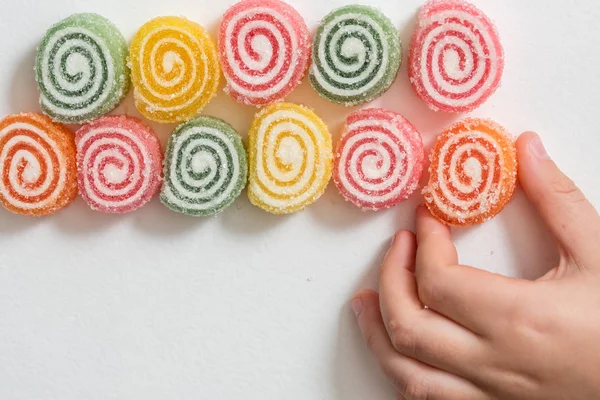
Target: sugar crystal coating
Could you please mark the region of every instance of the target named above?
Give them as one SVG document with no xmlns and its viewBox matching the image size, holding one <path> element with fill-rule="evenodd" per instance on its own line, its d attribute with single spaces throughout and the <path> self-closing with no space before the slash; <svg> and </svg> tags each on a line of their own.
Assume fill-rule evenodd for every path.
<svg viewBox="0 0 600 400">
<path fill-rule="evenodd" d="M 142 207 L 157 193 L 160 187 L 162 167 L 162 153 L 158 139 L 150 128 L 136 118 L 125 116 L 106 116 L 81 127 L 76 133 L 78 173 L 78 183 L 81 196 L 93 209 L 101 212 L 121 214 L 130 212 Z"/>
<path fill-rule="evenodd" d="M 298 86 L 305 75 L 309 63 L 311 43 L 307 26 L 300 14 L 289 5 L 279 0 L 243 0 L 233 6 L 224 14 L 219 33 L 219 56 L 227 84 L 226 90 L 238 102 L 250 105 L 261 106 L 282 100 Z"/>
<path fill-rule="evenodd" d="M 130 73 L 126 63 L 128 51 L 126 42 L 119 30 L 108 20 L 98 14 L 75 14 L 56 24 L 47 31 L 39 47 L 36 59 L 36 80 L 41 93 L 40 102 L 42 110 L 56 121 L 66 123 L 84 123 L 99 117 L 113 110 L 127 94 L 130 84 Z"/>
<path fill-rule="evenodd" d="M 496 29 L 488 17 L 473 5 L 463 0 L 430 0 L 420 10 L 417 26 L 412 38 L 409 55 L 409 71 L 410 81 L 417 94 L 434 110 L 457 113 L 472 111 L 486 101 L 499 87 L 504 67 L 504 52 Z"/>
<path fill-rule="evenodd" d="M 398 32 L 390 20 L 375 8 L 359 5 L 350 5 L 334 10 L 324 18 L 319 27 L 313 42 L 312 58 L 313 63 L 310 69 L 310 82 L 319 95 L 333 102 L 350 106 L 363 104 L 378 97 L 388 90 L 396 78 L 401 62 L 401 45 Z"/>
<path fill-rule="evenodd" d="M 166 153 L 164 170 L 165 180 L 161 195 L 161 200 L 165 206 L 174 211 L 193 216 L 209 216 L 217 214 L 229 207 L 240 195 L 246 185 L 248 172 L 247 155 L 240 136 L 228 123 L 216 118 L 203 116 L 178 126 L 170 138 Z"/>
<path fill-rule="evenodd" d="M 168 123 L 186 121 L 196 116 L 210 101 L 217 93 L 220 77 L 220 71 L 216 47 L 209 35 L 201 25 L 181 17 L 159 17 L 144 24 L 135 35 L 130 46 L 130 63 L 136 106 L 143 116 L 154 121 Z"/>
<path fill-rule="evenodd" d="M 77 197 L 77 178 L 74 135 L 64 126 L 43 115 L 26 113 L 11 115 L 0 121 L 0 204 L 10 211 L 19 214 L 30 216 L 44 216 L 52 214 L 69 205 Z"/>
<path fill-rule="evenodd" d="M 248 195 L 253 204 L 273 214 L 290 214 L 301 210 L 313 203 L 323 194 L 331 177 L 333 153 L 331 136 L 324 122 L 311 110 L 305 107 L 289 103 L 278 103 L 266 107 L 258 113 L 253 122 L 249 134 L 249 158 L 250 170 Z"/>
<path fill-rule="evenodd" d="M 496 216 L 510 201 L 515 191 L 517 179 L 517 162 L 515 141 L 505 129 L 493 121 L 482 119 L 467 119 L 454 125 L 439 136 L 431 153 L 430 176 L 429 184 L 423 191 L 426 204 L 433 215 L 450 226 L 467 226 L 482 223 Z"/>
<path fill-rule="evenodd" d="M 352 114 L 347 118 L 345 130 L 339 142 L 335 156 L 333 178 L 341 194 L 349 201 L 361 208 L 376 211 L 394 206 L 405 200 L 417 189 L 423 172 L 425 159 L 421 135 L 404 117 L 397 113 L 383 109 L 363 109 Z"/>
</svg>

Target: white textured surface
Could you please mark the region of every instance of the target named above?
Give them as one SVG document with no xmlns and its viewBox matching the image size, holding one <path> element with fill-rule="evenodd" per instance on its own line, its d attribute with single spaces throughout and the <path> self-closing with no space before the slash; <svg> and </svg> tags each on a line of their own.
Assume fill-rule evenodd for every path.
<svg viewBox="0 0 600 400">
<path fill-rule="evenodd" d="M 90 212 L 81 200 L 56 216 L 40 220 L 18 217 L 0 209 L 0 400 L 253 399 L 321 400 L 393 399 L 393 394 L 363 347 L 346 301 L 357 287 L 374 284 L 374 271 L 395 228 L 411 228 L 417 197 L 392 211 L 376 214 L 364 213 L 347 205 L 331 186 L 323 199 L 305 212 L 287 217 L 273 217 L 251 206 L 245 197 L 217 219 L 199 220 L 170 213 L 157 201 L 124 218 Z M 600 5 L 594 0 L 551 2 L 544 0 L 479 0 L 475 2 L 495 20 L 505 45 L 507 62 L 503 87 L 474 115 L 494 118 L 514 133 L 529 129 L 540 131 L 550 152 L 596 204 L 600 206 L 598 108 L 600 101 L 600 29 Z M 33 71 L 35 48 L 46 27 L 73 12 L 96 11 L 115 21 L 129 40 L 138 27 L 155 15 L 182 14 L 204 23 L 215 34 L 218 18 L 232 0 L 86 0 L 3 0 L 0 5 L 0 114 L 38 110 Z M 515 275 L 534 276 L 551 265 L 554 255 L 547 251 L 550 241 L 521 193 L 500 217 L 482 227 L 455 232 L 462 262 Z M 405 64 L 391 92 L 375 103 L 399 111 L 415 124 L 430 145 L 434 134 L 454 119 L 429 112 L 410 91 Z M 306 82 L 289 98 L 314 107 L 327 121 L 336 139 L 347 110 L 318 98 Z M 383 9 L 400 29 L 406 46 L 420 0 L 364 0 Z M 252 116 L 252 108 L 236 104 L 221 93 L 205 112 L 229 120 L 239 131 L 246 131 Z M 295 2 L 313 31 L 320 17 L 347 0 L 304 0 Z M 172 126 L 159 127 L 163 145 Z M 136 114 L 130 98 L 122 109 Z"/>
</svg>

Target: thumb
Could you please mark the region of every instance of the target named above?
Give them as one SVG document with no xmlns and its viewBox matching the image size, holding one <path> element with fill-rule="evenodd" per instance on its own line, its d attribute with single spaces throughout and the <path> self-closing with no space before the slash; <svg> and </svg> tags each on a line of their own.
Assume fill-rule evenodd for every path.
<svg viewBox="0 0 600 400">
<path fill-rule="evenodd" d="M 553 234 L 567 253 L 578 262 L 582 264 L 598 261 L 597 248 L 600 243 L 600 218 L 594 207 L 586 198 L 574 182 L 565 175 L 549 157 L 539 136 L 531 131 L 521 135 L 517 141 L 519 172 L 519 180 L 524 192 L 537 209 Z"/>
</svg>

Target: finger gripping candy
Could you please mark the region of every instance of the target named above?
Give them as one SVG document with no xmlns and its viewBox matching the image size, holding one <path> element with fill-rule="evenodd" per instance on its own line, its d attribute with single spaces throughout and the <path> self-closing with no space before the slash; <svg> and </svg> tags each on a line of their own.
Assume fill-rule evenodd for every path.
<svg viewBox="0 0 600 400">
<path fill-rule="evenodd" d="M 193 216 L 209 216 L 218 214 L 231 205 L 240 195 L 246 185 L 248 172 L 247 155 L 240 136 L 228 123 L 216 118 L 203 116 L 183 124 L 176 128 L 170 139 L 166 153 L 164 170 L 165 180 L 161 195 L 161 200 L 165 206 L 174 211 Z"/>
<path fill-rule="evenodd" d="M 309 62 L 311 45 L 308 29 L 303 19 L 294 8 L 280 0 L 244 0 L 231 7 L 224 15 L 220 26 L 219 41 L 219 56 L 227 84 L 226 90 L 236 101 L 250 105 L 261 106 L 282 100 L 298 86 L 305 75 Z"/>
<path fill-rule="evenodd" d="M 481 119 L 467 119 L 456 124 L 439 136 L 431 153 L 430 178 L 428 186 L 423 191 L 425 202 L 432 214 L 445 223 L 452 226 L 467 226 L 482 223 L 496 216 L 510 201 L 515 191 L 517 179 L 517 169 L 516 148 L 514 140 L 503 127 L 489 120 Z"/>
<path fill-rule="evenodd" d="M 289 214 L 303 209 L 313 203 L 323 194 L 331 177 L 332 169 L 332 139 L 324 122 L 311 110 L 305 107 L 288 103 L 278 103 L 264 108 L 255 118 L 249 131 L 249 158 L 250 170 L 248 195 L 253 204 L 273 214 Z"/>
<path fill-rule="evenodd" d="M 10 211 L 27 216 L 44 216 L 52 214 L 69 205 L 77 197 L 77 178 L 74 136 L 65 126 L 52 122 L 50 118 L 37 114 L 18 114 L 9 116 L 0 121 L 0 204 Z"/>
<path fill-rule="evenodd" d="M 204 28 L 200 25 L 181 17 L 159 17 L 148 22 L 137 31 L 130 45 L 130 64 L 136 105 L 141 114 L 150 120 L 166 123 L 171 123 L 189 120 L 205 107 L 216 94 L 220 78 L 220 69 L 215 45 Z"/>
<path fill-rule="evenodd" d="M 430 0 L 422 8 L 419 14 L 417 26 L 412 39 L 409 57 L 409 73 L 411 84 L 418 95 L 434 110 L 456 113 L 472 111 L 486 101 L 499 87 L 504 67 L 504 52 L 496 29 L 488 17 L 473 5 L 462 0 Z"/>
<path fill-rule="evenodd" d="M 392 207 L 407 199 L 418 187 L 424 167 L 424 153 L 422 139 L 417 130 L 401 115 L 385 109 L 364 109 L 350 115 L 347 119 L 346 126 L 338 145 L 335 157 L 333 177 L 340 192 L 346 199 L 362 209 L 379 210 Z"/>
<path fill-rule="evenodd" d="M 128 51 L 126 42 L 119 30 L 109 21 L 97 14 L 75 14 L 51 27 L 46 33 L 39 47 L 35 66 L 37 83 L 41 94 L 40 101 L 42 110 L 56 121 L 66 123 L 85 123 L 112 111 L 128 93 L 130 82 L 130 74 L 126 63 Z"/>
<path fill-rule="evenodd" d="M 92 209 L 102 212 L 119 214 L 131 212 L 145 205 L 158 191 L 160 187 L 162 168 L 162 153 L 158 139 L 150 128 L 135 118 L 124 116 L 106 116 L 82 127 L 76 133 L 78 172 L 78 182 L 80 194 Z"/>
<path fill-rule="evenodd" d="M 348 5 L 335 10 L 326 16 L 320 25 L 314 38 L 312 55 L 313 63 L 310 69 L 310 82 L 319 95 L 335 103 L 352 106 L 368 102 L 382 95 L 394 82 L 401 64 L 401 45 L 398 32 L 390 20 L 375 8 L 359 5 Z"/>
</svg>

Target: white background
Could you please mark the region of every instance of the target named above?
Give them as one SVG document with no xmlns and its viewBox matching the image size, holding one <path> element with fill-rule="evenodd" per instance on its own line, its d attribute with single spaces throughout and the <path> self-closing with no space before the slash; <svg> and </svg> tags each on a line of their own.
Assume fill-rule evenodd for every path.
<svg viewBox="0 0 600 400">
<path fill-rule="evenodd" d="M 287 217 L 273 217 L 252 206 L 244 196 L 219 218 L 200 220 L 171 213 L 156 201 L 128 216 L 112 216 L 91 212 L 80 198 L 69 208 L 47 219 L 28 219 L 0 210 L 0 400 L 241 399 L 331 400 L 392 399 L 394 394 L 363 347 L 347 301 L 357 288 L 375 285 L 375 271 L 395 229 L 413 227 L 418 196 L 388 212 L 364 213 L 344 202 L 331 184 L 324 198 L 304 212 Z M 474 115 L 494 118 L 515 134 L 532 129 L 541 133 L 551 155 L 575 179 L 596 205 L 600 205 L 598 180 L 600 135 L 598 128 L 600 99 L 600 4 L 595 0 L 474 0 L 497 24 L 506 49 L 506 68 L 502 88 Z M 159 15 L 184 15 L 205 25 L 214 36 L 220 16 L 233 0 L 0 0 L 0 114 L 38 110 L 33 68 L 36 47 L 47 27 L 74 12 L 99 12 L 117 24 L 128 40 L 145 21 Z M 462 262 L 512 275 L 534 278 L 553 264 L 555 256 L 550 239 L 523 195 L 519 192 L 513 202 L 497 219 L 480 227 L 454 232 Z M 402 112 L 420 130 L 429 146 L 436 134 L 457 117 L 429 112 L 410 90 L 405 64 L 394 87 L 374 104 Z M 336 140 L 345 116 L 351 111 L 319 99 L 306 82 L 288 99 L 314 107 L 327 122 Z M 398 26 L 406 49 L 420 0 L 363 0 L 382 9 Z M 204 113 L 224 118 L 245 135 L 254 111 L 220 94 Z M 295 0 L 295 5 L 313 31 L 321 17 L 347 0 Z M 154 125 L 164 145 L 173 125 Z M 130 98 L 118 111 L 137 114 Z"/>
</svg>

